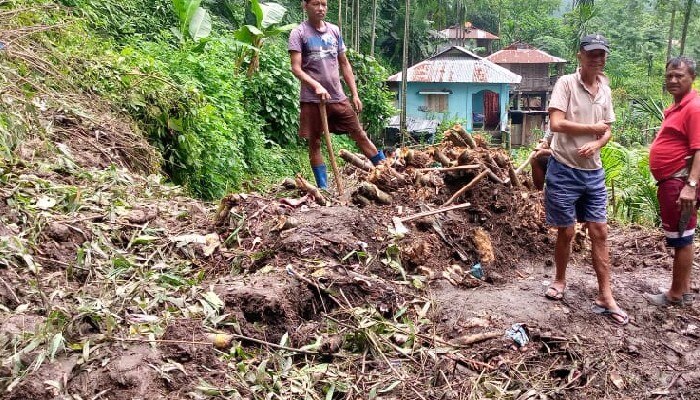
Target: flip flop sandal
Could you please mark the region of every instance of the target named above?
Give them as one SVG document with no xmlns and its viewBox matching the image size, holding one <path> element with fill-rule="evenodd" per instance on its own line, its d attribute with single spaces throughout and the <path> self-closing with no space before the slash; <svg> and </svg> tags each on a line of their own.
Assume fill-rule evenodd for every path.
<svg viewBox="0 0 700 400">
<path fill-rule="evenodd" d="M 596 314 L 610 318 L 613 322 L 619 325 L 626 325 L 629 321 L 629 317 L 626 312 L 619 308 L 614 310 L 599 305 L 594 303 L 591 308 L 591 311 Z M 620 319 L 616 318 L 619 317 Z"/>
<path fill-rule="evenodd" d="M 560 290 L 550 285 L 546 290 L 545 289 L 544 296 L 548 299 L 558 301 L 563 300 L 566 288 L 566 287 Z M 552 290 L 554 293 L 553 295 L 549 294 Z"/>
<path fill-rule="evenodd" d="M 650 304 L 660 307 L 668 307 L 672 306 L 683 307 L 692 304 L 695 296 L 691 293 L 685 293 L 681 299 L 677 300 L 673 300 L 667 297 L 667 291 L 663 291 L 658 294 L 651 294 L 645 293 L 644 296 Z"/>
</svg>

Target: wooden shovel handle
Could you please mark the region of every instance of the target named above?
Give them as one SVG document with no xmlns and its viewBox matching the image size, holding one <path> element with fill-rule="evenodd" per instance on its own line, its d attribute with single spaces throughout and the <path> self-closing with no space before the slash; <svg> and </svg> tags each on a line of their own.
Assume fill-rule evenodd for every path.
<svg viewBox="0 0 700 400">
<path fill-rule="evenodd" d="M 319 104 L 322 126 L 327 149 L 333 172 L 334 177 L 339 195 L 341 197 L 344 195 L 343 186 L 339 172 L 336 164 L 334 152 L 332 146 L 331 138 L 329 130 L 328 123 L 325 100 L 321 100 Z"/>
</svg>

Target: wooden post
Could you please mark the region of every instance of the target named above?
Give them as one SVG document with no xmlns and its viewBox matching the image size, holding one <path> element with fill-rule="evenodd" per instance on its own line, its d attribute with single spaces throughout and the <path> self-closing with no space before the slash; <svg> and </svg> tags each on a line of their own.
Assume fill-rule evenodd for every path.
<svg viewBox="0 0 700 400">
<path fill-rule="evenodd" d="M 328 153 L 332 168 L 334 177 L 336 184 L 339 196 L 344 196 L 343 186 L 339 172 L 336 164 L 334 152 L 332 146 L 331 138 L 329 130 L 327 116 L 325 100 L 321 100 L 319 104 L 322 125 L 323 131 Z"/>
</svg>

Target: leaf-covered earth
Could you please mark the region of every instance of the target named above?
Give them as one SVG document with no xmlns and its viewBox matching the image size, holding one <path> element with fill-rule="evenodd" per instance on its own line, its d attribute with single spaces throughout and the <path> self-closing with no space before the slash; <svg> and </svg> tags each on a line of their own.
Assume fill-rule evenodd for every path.
<svg viewBox="0 0 700 400">
<path fill-rule="evenodd" d="M 62 109 L 46 107 L 41 120 L 62 122 L 61 135 L 19 144 L 14 163 L 3 163 L 0 210 L 0 342 L 2 399 L 268 398 L 380 398 L 384 399 L 569 398 L 698 397 L 698 313 L 696 308 L 659 310 L 645 304 L 640 294 L 668 281 L 670 260 L 659 231 L 613 226 L 610 235 L 615 293 L 633 321 L 623 328 L 589 311 L 596 287 L 585 234 L 578 234 L 565 301 L 556 304 L 542 297 L 543 284 L 551 278 L 553 233 L 544 226 L 541 194 L 529 188 L 522 174 L 516 187 L 508 171 L 513 165 L 501 149 L 465 148 L 448 141 L 433 148 L 463 164 L 489 166 L 495 177 L 485 177 L 454 202 L 464 207 L 414 219 L 415 214 L 442 208 L 456 190 L 475 180 L 479 170 L 417 170 L 439 166 L 427 152 L 402 149 L 393 169 L 386 166 L 367 172 L 348 164 L 343 169 L 346 197 L 324 193 L 325 207 L 298 189 L 281 186 L 268 194 L 232 193 L 216 205 L 188 198 L 157 174 L 143 175 L 110 136 L 95 134 L 97 130 L 112 131 L 109 114 L 73 120 Z M 363 183 L 373 182 L 392 196 L 391 204 L 357 201 Z M 505 332 L 518 322 L 526 326 L 529 343 L 519 348 Z M 139 141 L 123 131 L 123 143 Z"/>
</svg>

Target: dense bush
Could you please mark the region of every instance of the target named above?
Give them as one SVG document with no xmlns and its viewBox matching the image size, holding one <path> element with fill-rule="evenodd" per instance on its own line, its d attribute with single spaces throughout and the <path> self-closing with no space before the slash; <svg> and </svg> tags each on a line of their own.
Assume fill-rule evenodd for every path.
<svg viewBox="0 0 700 400">
<path fill-rule="evenodd" d="M 280 39 L 268 43 L 261 55 L 259 71 L 246 80 L 245 84 L 247 109 L 259 115 L 265 124 L 263 128 L 266 138 L 280 145 L 285 145 L 297 143 L 299 108 L 299 83 L 296 77 L 292 74 L 286 42 Z"/>
<path fill-rule="evenodd" d="M 25 67 L 23 73 L 30 74 L 48 90 L 60 92 L 81 92 L 111 100 L 115 110 L 132 116 L 136 125 L 164 155 L 164 170 L 175 183 L 183 184 L 195 195 L 205 198 L 215 198 L 229 191 L 253 185 L 257 188 L 306 168 L 305 150 L 294 145 L 284 149 L 266 140 L 262 133 L 263 119 L 248 107 L 245 97 L 245 77 L 238 74 L 232 66 L 231 60 L 237 44 L 232 38 L 224 36 L 209 40 L 204 48 L 194 43 L 179 43 L 168 29 L 160 29 L 147 40 L 135 33 L 125 40 L 112 24 L 116 15 L 110 15 L 99 23 L 100 11 L 111 9 L 111 2 L 103 3 L 104 9 L 86 1 L 85 9 L 75 10 L 53 7 L 28 8 L 22 15 L 23 22 L 30 25 L 45 25 L 60 24 L 64 28 L 33 35 L 35 55 L 56 67 L 49 76 Z M 9 154 L 23 131 L 31 127 L 18 127 L 12 113 L 0 110 L 0 152 Z M 31 104 L 31 98 L 38 88 L 29 85 L 24 92 L 28 98 L 27 104 Z M 121 10 L 133 11 L 138 1 L 125 1 Z M 88 12 L 92 15 L 87 19 L 74 17 Z"/>
<path fill-rule="evenodd" d="M 398 112 L 393 105 L 393 94 L 386 86 L 386 79 L 389 75 L 385 68 L 380 65 L 376 59 L 348 49 L 347 55 L 356 77 L 356 82 L 358 89 L 358 93 L 363 103 L 363 111 L 361 117 L 362 122 L 368 134 L 375 139 L 381 135 L 387 119 Z"/>
<path fill-rule="evenodd" d="M 168 30 L 172 27 L 177 26 L 176 17 L 172 9 L 172 0 L 59 0 L 64 5 L 70 7 L 75 15 L 86 18 L 92 28 L 99 33 L 123 40 L 127 37 L 134 35 L 149 39 L 157 38 L 162 30 Z"/>
</svg>

